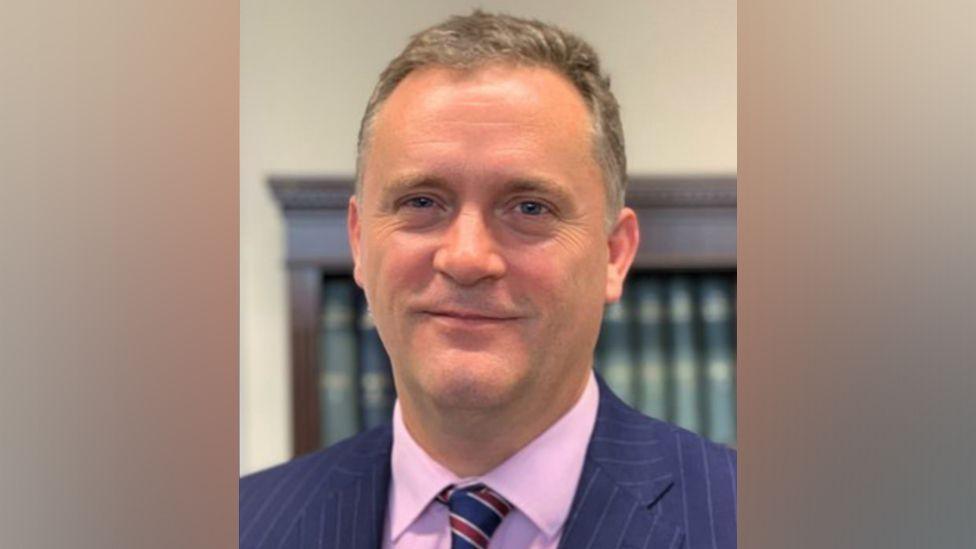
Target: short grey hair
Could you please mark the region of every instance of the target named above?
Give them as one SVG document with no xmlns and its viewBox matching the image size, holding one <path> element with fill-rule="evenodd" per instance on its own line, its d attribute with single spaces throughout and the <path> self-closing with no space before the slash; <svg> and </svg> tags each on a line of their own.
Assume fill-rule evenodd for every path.
<svg viewBox="0 0 976 549">
<path fill-rule="evenodd" d="M 405 48 L 382 72 L 367 105 L 360 127 L 357 150 L 356 194 L 361 195 L 363 169 L 374 122 L 378 111 L 400 82 L 413 71 L 426 66 L 440 66 L 453 69 L 469 70 L 494 62 L 509 62 L 518 65 L 547 67 L 566 77 L 581 95 L 592 118 L 594 155 L 601 169 L 606 193 L 608 229 L 623 206 L 626 186 L 626 157 L 618 104 L 610 89 L 610 78 L 601 71 L 598 55 L 590 45 L 577 36 L 550 24 L 503 14 L 492 14 L 476 10 L 468 16 L 454 16 L 413 36 Z"/>
</svg>

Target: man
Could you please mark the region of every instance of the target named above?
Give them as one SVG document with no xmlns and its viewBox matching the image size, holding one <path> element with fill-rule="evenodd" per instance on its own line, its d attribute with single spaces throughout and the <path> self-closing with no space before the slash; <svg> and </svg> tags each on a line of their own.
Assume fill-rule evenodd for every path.
<svg viewBox="0 0 976 549">
<path fill-rule="evenodd" d="M 367 107 L 360 131 L 357 188 L 349 203 L 348 226 L 357 283 L 364 288 L 378 330 L 391 358 L 398 395 L 392 427 L 378 428 L 282 466 L 244 478 L 240 487 L 240 543 L 242 547 L 346 547 L 434 548 L 719 547 L 735 547 L 735 454 L 698 436 L 639 414 L 619 401 L 593 373 L 592 359 L 605 303 L 616 301 L 639 244 L 635 212 L 623 206 L 625 160 L 618 108 L 592 49 L 578 38 L 539 22 L 477 12 L 467 17 L 455 17 L 416 36 L 383 73 Z"/>
</svg>

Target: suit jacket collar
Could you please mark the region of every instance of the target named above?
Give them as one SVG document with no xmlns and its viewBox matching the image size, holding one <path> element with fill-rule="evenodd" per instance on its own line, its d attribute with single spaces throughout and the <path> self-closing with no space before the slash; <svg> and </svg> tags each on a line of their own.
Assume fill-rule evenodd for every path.
<svg viewBox="0 0 976 549">
<path fill-rule="evenodd" d="M 622 403 L 597 375 L 600 394 L 597 421 L 588 447 L 583 469 L 559 546 L 563 549 L 582 547 L 632 547 L 665 548 L 676 547 L 684 534 L 671 518 L 669 495 L 674 493 L 675 478 L 673 457 L 663 442 L 668 425 L 649 419 Z M 390 478 L 391 429 L 387 425 L 358 438 L 337 462 L 334 479 L 322 492 L 316 503 L 306 508 L 298 533 L 303 544 L 323 538 L 320 547 L 380 547 L 384 530 Z"/>
</svg>

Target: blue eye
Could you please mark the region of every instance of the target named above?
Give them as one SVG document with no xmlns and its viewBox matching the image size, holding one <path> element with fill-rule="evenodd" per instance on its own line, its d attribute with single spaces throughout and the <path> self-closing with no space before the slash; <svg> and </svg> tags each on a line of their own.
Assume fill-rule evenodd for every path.
<svg viewBox="0 0 976 549">
<path fill-rule="evenodd" d="M 417 208 L 429 208 L 435 205 L 434 200 L 428 197 L 424 196 L 417 196 L 409 199 L 405 201 L 405 204 L 410 207 Z"/>
<path fill-rule="evenodd" d="M 548 212 L 548 208 L 544 205 L 538 202 L 532 201 L 522 201 L 518 206 L 520 213 L 530 216 L 538 216 Z"/>
</svg>

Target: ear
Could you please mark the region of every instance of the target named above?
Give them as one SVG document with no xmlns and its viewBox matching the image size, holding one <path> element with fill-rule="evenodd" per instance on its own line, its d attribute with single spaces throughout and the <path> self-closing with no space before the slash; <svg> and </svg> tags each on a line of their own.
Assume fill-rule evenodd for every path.
<svg viewBox="0 0 976 549">
<path fill-rule="evenodd" d="M 354 194 L 349 200 L 347 215 L 347 231 L 354 267 L 353 272 L 353 276 L 356 283 L 360 288 L 364 288 L 361 266 L 362 262 L 361 255 L 361 231 L 359 207 Z"/>
<path fill-rule="evenodd" d="M 639 246 L 639 229 L 636 213 L 630 208 L 625 207 L 621 211 L 608 237 L 608 245 L 609 255 L 605 299 L 608 304 L 620 299 L 623 289 L 624 280 L 632 264 Z"/>
</svg>

